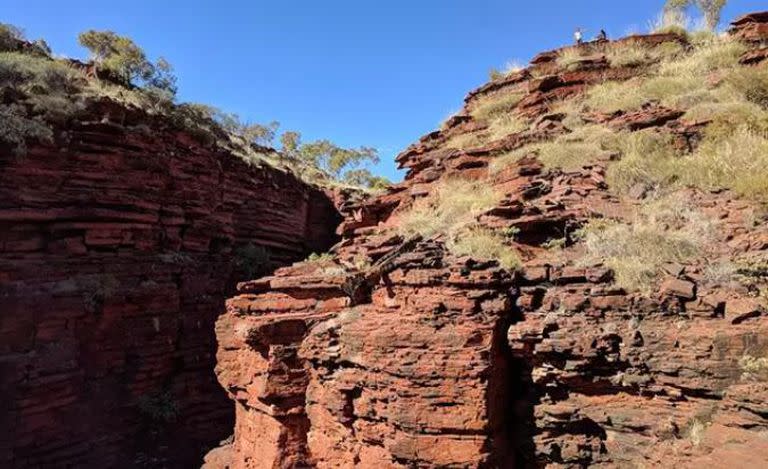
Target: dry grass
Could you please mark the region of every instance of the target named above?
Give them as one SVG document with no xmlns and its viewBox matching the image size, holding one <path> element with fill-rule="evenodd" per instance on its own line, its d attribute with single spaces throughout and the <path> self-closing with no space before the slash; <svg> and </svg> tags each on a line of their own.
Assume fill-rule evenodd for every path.
<svg viewBox="0 0 768 469">
<path fill-rule="evenodd" d="M 505 137 L 511 134 L 522 132 L 528 129 L 529 125 L 528 121 L 524 118 L 513 113 L 508 113 L 492 120 L 490 123 L 488 131 L 488 135 L 491 141 L 497 140 Z"/>
<path fill-rule="evenodd" d="M 486 132 L 474 132 L 470 133 L 464 133 L 451 136 L 445 143 L 446 148 L 461 149 L 466 149 L 480 147 L 486 145 L 490 140 L 490 135 Z"/>
<path fill-rule="evenodd" d="M 418 234 L 426 238 L 439 234 L 453 233 L 475 220 L 477 216 L 496 206 L 503 197 L 486 183 L 459 179 L 441 181 L 427 198 L 419 200 L 403 215 L 399 228 L 400 233 L 406 236 Z"/>
<path fill-rule="evenodd" d="M 768 381 L 768 358 L 758 358 L 748 355 L 744 355 L 738 362 L 742 372 L 741 379 L 744 381 Z"/>
<path fill-rule="evenodd" d="M 611 67 L 633 67 L 648 64 L 657 63 L 662 60 L 668 60 L 681 54 L 684 49 L 682 45 L 676 42 L 667 42 L 654 47 L 648 47 L 637 41 L 623 41 L 625 42 L 610 43 L 603 48 L 603 52 Z"/>
<path fill-rule="evenodd" d="M 736 41 L 720 39 L 701 44 L 688 54 L 682 54 L 673 50 L 663 51 L 657 56 L 649 56 L 651 60 L 661 60 L 658 70 L 649 76 L 636 78 L 625 82 L 609 82 L 598 85 L 590 89 L 585 100 L 585 106 L 594 110 L 610 113 L 621 110 L 628 111 L 639 109 L 642 105 L 650 101 L 657 101 L 668 107 L 687 109 L 702 102 L 721 100 L 722 91 L 710 82 L 709 77 L 713 72 L 724 73 L 737 69 L 739 56 L 746 50 L 744 45 Z M 751 77 L 742 79 L 734 78 L 734 83 L 738 81 L 741 87 L 752 87 L 756 88 L 755 94 L 760 95 L 760 81 Z M 627 60 L 635 61 L 639 53 L 635 51 L 628 55 Z"/>
<path fill-rule="evenodd" d="M 670 184 L 676 168 L 674 161 L 676 155 L 670 135 L 650 129 L 632 133 L 625 132 L 618 135 L 613 141 L 614 148 L 622 155 L 620 161 L 616 162 L 609 166 L 607 174 L 607 181 L 610 187 L 620 192 L 625 192 L 638 184 L 642 184 L 648 187 L 662 187 Z"/>
<path fill-rule="evenodd" d="M 490 168 L 491 172 L 498 172 L 523 157 L 529 155 L 535 155 L 546 167 L 568 170 L 578 169 L 587 164 L 606 157 L 607 153 L 606 143 L 612 140 L 614 133 L 606 127 L 595 125 L 586 125 L 575 129 L 572 133 L 561 136 L 552 141 L 537 143 L 525 146 L 519 149 L 500 155 L 492 161 Z"/>
<path fill-rule="evenodd" d="M 579 234 L 586 246 L 587 254 L 583 260 L 584 264 L 603 263 L 614 271 L 616 284 L 629 291 L 649 292 L 663 265 L 669 262 L 683 262 L 700 254 L 705 246 L 714 239 L 713 223 L 691 207 L 689 201 L 678 193 L 674 193 L 666 197 L 645 205 L 635 216 L 631 223 L 627 222 L 596 220 L 586 225 Z"/>
<path fill-rule="evenodd" d="M 563 69 L 568 70 L 574 70 L 578 68 L 578 63 L 583 59 L 580 49 L 575 47 L 569 47 L 559 51 L 556 61 L 557 65 Z"/>
<path fill-rule="evenodd" d="M 508 238 L 496 231 L 478 227 L 473 227 L 462 231 L 450 238 L 447 244 L 448 251 L 457 256 L 468 256 L 479 260 L 483 259 L 496 260 L 501 267 L 510 270 L 515 270 L 521 266 L 521 260 L 517 252 L 505 243 Z"/>
<path fill-rule="evenodd" d="M 471 112 L 472 116 L 478 120 L 489 120 L 503 116 L 505 114 L 512 112 L 525 95 L 521 90 L 514 92 L 510 92 L 500 95 L 492 95 L 481 98 L 474 106 Z"/>
<path fill-rule="evenodd" d="M 695 152 L 675 161 L 674 170 L 679 177 L 679 183 L 706 189 L 714 189 L 729 188 L 746 197 L 763 201 L 768 200 L 768 139 L 766 134 L 758 133 L 746 127 L 742 127 L 732 133 L 726 134 L 707 135 Z"/>
<path fill-rule="evenodd" d="M 731 88 L 740 93 L 749 101 L 765 108 L 768 108 L 768 65 L 764 65 L 753 67 L 740 67 L 732 71 L 726 78 L 726 82 Z"/>
</svg>

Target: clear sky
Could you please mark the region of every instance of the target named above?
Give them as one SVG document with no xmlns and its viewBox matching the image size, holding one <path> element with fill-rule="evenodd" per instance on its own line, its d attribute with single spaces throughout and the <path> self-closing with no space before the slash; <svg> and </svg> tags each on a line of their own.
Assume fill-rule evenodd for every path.
<svg viewBox="0 0 768 469">
<path fill-rule="evenodd" d="M 164 56 L 173 64 L 179 78 L 180 100 L 207 103 L 238 114 L 248 122 L 280 121 L 284 129 L 300 130 L 306 139 L 328 138 L 343 146 L 374 146 L 380 150 L 382 161 L 373 171 L 399 181 L 402 174 L 395 169 L 394 156 L 461 106 L 467 91 L 486 82 L 490 67 L 501 67 L 510 60 L 526 62 L 536 53 L 571 41 L 573 28 L 581 26 L 590 38 L 603 26 L 612 37 L 646 30 L 665 0 L 562 0 L 540 1 L 490 0 L 204 0 L 0 0 L 0 20 L 22 27 L 30 38 L 44 37 L 56 53 L 77 57 L 87 56 L 77 43 L 77 33 L 87 29 L 108 29 L 132 37 L 153 58 Z M 727 22 L 739 14 L 768 9 L 765 0 L 729 0 L 723 16 Z"/>
</svg>

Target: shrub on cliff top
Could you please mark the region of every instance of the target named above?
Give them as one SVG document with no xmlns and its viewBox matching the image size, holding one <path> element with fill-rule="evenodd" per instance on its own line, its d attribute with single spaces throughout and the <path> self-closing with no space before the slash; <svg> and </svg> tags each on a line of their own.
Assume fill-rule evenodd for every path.
<svg viewBox="0 0 768 469">
<path fill-rule="evenodd" d="M 128 37 L 119 35 L 111 31 L 101 31 L 89 30 L 80 34 L 78 38 L 80 44 L 90 50 L 93 59 L 97 66 L 109 72 L 127 84 L 141 85 L 161 89 L 173 95 L 176 91 L 176 79 L 172 72 L 172 67 L 165 59 L 161 58 L 154 64 L 147 59 L 145 52 Z"/>
</svg>

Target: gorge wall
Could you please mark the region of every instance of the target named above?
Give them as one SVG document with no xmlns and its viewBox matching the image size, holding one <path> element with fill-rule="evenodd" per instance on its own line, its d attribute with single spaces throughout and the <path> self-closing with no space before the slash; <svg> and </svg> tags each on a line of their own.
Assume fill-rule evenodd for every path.
<svg viewBox="0 0 768 469">
<path fill-rule="evenodd" d="M 18 157 L 5 147 L 0 152 L 0 445 L 0 466 L 8 468 L 66 467 L 195 467 L 206 450 L 231 434 L 234 412 L 214 376 L 215 348 L 214 323 L 236 281 L 328 249 L 335 241 L 339 216 L 330 196 L 287 173 L 264 166 L 253 166 L 137 110 L 104 100 L 93 105 L 92 118 L 56 130 L 56 143 L 31 145 L 26 155 Z"/>
<path fill-rule="evenodd" d="M 216 372 L 235 407 L 234 439 L 208 454 L 205 467 L 253 468 L 558 467 L 760 467 L 768 463 L 768 384 L 750 373 L 764 373 L 744 359 L 768 356 L 768 317 L 765 302 L 747 287 L 710 280 L 705 273 L 713 258 L 767 259 L 768 224 L 747 222 L 758 207 L 729 191 L 682 189 L 678 194 L 716 223 L 718 239 L 711 256 L 668 265 L 654 290 L 645 294 L 616 287 L 612 270 L 599 262 L 583 263 L 584 245 L 570 236 L 592 218 L 630 220 L 645 194 L 627 199 L 610 190 L 605 174 L 618 155 L 606 152 L 585 155 L 589 163 L 569 170 L 546 168 L 534 154 L 516 159 L 497 172 L 488 168 L 499 154 L 570 133 L 564 114 L 553 111 L 553 105 L 583 94 L 592 86 L 610 80 L 623 81 L 644 73 L 644 66 L 611 66 L 601 53 L 587 54 L 567 70 L 558 63 L 559 50 L 538 55 L 530 66 L 469 93 L 464 110 L 401 154 L 396 160 L 409 171 L 405 181 L 383 195 L 346 208 L 341 241 L 331 258 L 281 268 L 272 276 L 241 283 L 216 326 L 219 343 Z M 398 228 L 407 210 L 451 178 L 484 182 L 504 197 L 474 221 L 481 226 L 511 232 L 524 263 L 515 271 L 504 269 L 496 261 L 451 253 L 444 237 L 403 236 Z M 583 115 L 586 120 L 629 134 L 646 128 L 667 135 L 679 147 L 695 146 L 706 123 L 683 120 L 684 112 L 650 101 L 638 111 Z M 529 126 L 482 145 L 450 145 L 458 139 L 487 131 L 487 125 L 472 114 L 484 98 L 521 94 L 512 111 L 529 119 Z M 744 16 L 731 34 L 751 44 L 741 63 L 757 65 L 766 59 L 768 13 Z M 677 34 L 654 34 L 621 40 L 647 48 L 669 43 L 688 44 Z M 553 250 L 546 241 L 561 238 L 563 246 Z"/>
</svg>

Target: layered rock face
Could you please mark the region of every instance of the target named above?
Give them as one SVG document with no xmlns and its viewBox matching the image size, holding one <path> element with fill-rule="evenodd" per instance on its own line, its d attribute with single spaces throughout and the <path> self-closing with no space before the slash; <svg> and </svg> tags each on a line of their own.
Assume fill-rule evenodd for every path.
<svg viewBox="0 0 768 469">
<path fill-rule="evenodd" d="M 591 163 L 574 170 L 546 169 L 532 154 L 492 173 L 488 166 L 496 154 L 569 133 L 562 114 L 552 113 L 551 106 L 606 80 L 624 80 L 643 73 L 643 66 L 611 67 L 600 54 L 583 58 L 577 66 L 563 71 L 556 51 L 539 55 L 528 68 L 469 94 L 464 111 L 400 155 L 397 162 L 409 170 L 406 180 L 385 194 L 345 209 L 346 220 L 340 229 L 344 239 L 330 258 L 279 269 L 273 276 L 242 283 L 215 327 L 219 341 L 216 374 L 237 408 L 233 441 L 209 453 L 206 468 L 367 467 L 762 467 L 768 464 L 768 389 L 763 361 L 768 354 L 768 320 L 764 302 L 750 288 L 708 280 L 706 272 L 711 259 L 699 258 L 685 264 L 670 263 L 652 293 L 629 292 L 615 286 L 613 271 L 598 262 L 584 265 L 584 244 L 572 241 L 574 230 L 596 216 L 627 219 L 640 202 L 615 195 L 605 179 L 614 154 L 596 153 Z M 399 222 L 414 202 L 433 193 L 438 184 L 456 177 L 485 181 L 504 196 L 496 207 L 480 215 L 475 222 L 490 229 L 511 230 L 524 265 L 514 272 L 500 268 L 498 262 L 451 254 L 443 235 L 407 237 L 398 233 Z M 727 191 L 709 192 L 686 189 L 679 193 L 716 224 L 718 240 L 713 257 L 768 259 L 768 226 L 747 223 L 758 206 Z M 651 103 L 640 111 L 589 115 L 592 121 L 626 133 L 648 128 L 667 133 L 679 148 L 695 146 L 706 123 L 683 121 L 681 111 Z M 522 93 L 514 111 L 531 119 L 530 128 L 469 150 L 449 148 L 448 141 L 486 129 L 471 113 L 482 99 L 508 93 Z M 767 14 L 756 14 L 735 22 L 733 34 L 754 44 L 742 62 L 757 63 Z M 626 39 L 646 47 L 685 40 L 679 36 L 659 34 Z M 551 249 L 546 240 L 563 238 L 564 248 Z"/>
<path fill-rule="evenodd" d="M 81 122 L 71 128 L 58 129 L 56 144 L 31 146 L 25 157 L 3 150 L 0 154 L 0 396 L 0 467 L 192 467 L 199 464 L 202 453 L 230 434 L 233 421 L 232 408 L 214 377 L 215 353 L 214 323 L 237 280 L 305 257 L 309 252 L 325 250 L 337 240 L 333 231 L 341 219 L 329 196 L 284 172 L 248 164 L 169 127 L 159 120 L 105 101 L 93 107 L 93 122 Z"/>
</svg>

